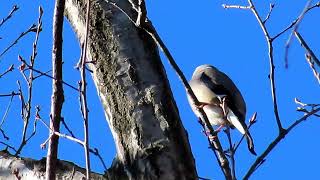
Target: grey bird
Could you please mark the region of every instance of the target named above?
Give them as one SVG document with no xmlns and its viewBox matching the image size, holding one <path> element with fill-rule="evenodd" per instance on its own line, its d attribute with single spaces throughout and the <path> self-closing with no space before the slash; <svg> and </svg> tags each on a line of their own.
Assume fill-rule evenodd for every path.
<svg viewBox="0 0 320 180">
<path fill-rule="evenodd" d="M 236 128 L 240 131 L 241 134 L 245 135 L 247 142 L 249 151 L 253 154 L 256 155 L 254 148 L 253 140 L 248 130 L 247 126 L 245 122 L 246 110 L 246 105 L 244 100 L 240 92 L 236 86 L 233 82 L 227 75 L 220 71 L 216 68 L 210 65 L 201 65 L 196 68 L 193 74 L 192 78 L 189 83 L 194 93 L 201 105 L 200 108 L 204 108 L 203 109 L 212 125 L 216 125 L 221 127 L 228 126 L 233 129 Z M 195 106 L 192 102 L 190 95 L 188 95 L 188 99 L 192 109 L 197 116 L 200 117 L 199 112 L 197 111 Z"/>
</svg>

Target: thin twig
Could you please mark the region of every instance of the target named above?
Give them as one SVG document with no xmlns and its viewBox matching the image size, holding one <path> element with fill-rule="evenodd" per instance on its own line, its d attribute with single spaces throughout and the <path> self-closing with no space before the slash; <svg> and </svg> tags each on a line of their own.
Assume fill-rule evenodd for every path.
<svg viewBox="0 0 320 180">
<path fill-rule="evenodd" d="M 6 146 L 6 148 L 12 149 L 15 153 L 17 151 L 14 147 L 4 142 L 0 141 L 0 144 L 2 144 Z"/>
<path fill-rule="evenodd" d="M 20 114 L 24 124 L 22 132 L 22 139 L 20 145 L 15 154 L 15 156 L 19 155 L 22 150 L 22 149 L 26 143 L 25 141 L 26 133 L 26 124 L 28 124 L 24 121 L 26 121 L 25 111 L 26 105 L 24 98 L 25 99 L 23 94 L 21 86 L 20 81 L 17 81 L 19 96 L 19 97 L 21 104 Z"/>
<path fill-rule="evenodd" d="M 86 68 L 85 70 L 86 64 L 86 60 L 88 44 L 89 31 L 90 17 L 90 13 L 91 1 L 87 0 L 86 22 L 86 24 L 85 35 L 83 47 L 82 53 L 83 52 L 81 61 L 80 70 L 81 79 L 80 88 L 80 98 L 79 96 L 80 102 L 80 108 L 83 116 L 84 140 L 84 148 L 86 164 L 86 179 L 89 180 L 90 178 L 90 165 L 89 146 L 89 131 L 88 127 L 89 123 L 88 124 L 89 118 L 88 114 L 87 95 L 87 90 L 86 85 L 87 87 L 86 76 Z"/>
<path fill-rule="evenodd" d="M 232 9 L 230 8 L 241 9 L 249 9 L 252 7 L 248 6 L 234 5 L 230 5 L 222 4 L 222 7 L 226 9 Z"/>
<path fill-rule="evenodd" d="M 36 133 L 37 121 L 34 121 L 33 127 L 33 131 L 32 132 L 28 138 L 26 138 L 26 142 L 28 142 Z"/>
<path fill-rule="evenodd" d="M 229 144 L 229 148 L 228 150 L 229 156 L 231 163 L 231 170 L 232 180 L 236 180 L 236 176 L 235 167 L 236 169 L 234 154 L 235 156 L 235 150 L 234 146 L 232 142 L 230 131 L 230 127 L 227 127 L 226 131 L 225 129 L 225 133 L 226 133 Z"/>
<path fill-rule="evenodd" d="M 50 127 L 42 118 L 38 118 L 37 120 L 38 120 L 48 128 L 52 134 L 48 136 L 50 137 L 43 143 L 42 144 L 41 146 L 44 147 L 45 145 L 43 144 L 46 144 L 50 139 L 52 135 L 53 134 L 60 137 L 64 138 L 77 143 L 81 145 L 82 147 L 84 144 L 84 142 L 79 139 L 78 139 L 75 137 L 71 136 L 55 131 L 51 128 Z"/>
<path fill-rule="evenodd" d="M 318 81 L 319 85 L 320 83 L 320 76 L 319 72 L 317 72 L 315 67 L 314 66 L 315 62 L 320 68 L 320 62 L 319 60 L 311 49 L 304 40 L 302 36 L 298 32 L 294 32 L 295 35 L 298 40 L 303 48 L 307 51 L 306 59 L 310 66 L 314 74 L 314 75 Z"/>
<path fill-rule="evenodd" d="M 270 3 L 269 11 L 265 19 L 264 21 L 263 19 L 263 24 L 265 24 L 268 20 L 270 17 L 272 12 L 275 5 L 276 4 Z"/>
<path fill-rule="evenodd" d="M 299 109 L 296 111 L 307 113 L 309 113 L 312 112 L 306 109 Z M 320 118 L 320 114 L 314 114 L 314 116 Z M 313 107 L 313 109 L 314 109 L 314 108 Z"/>
<path fill-rule="evenodd" d="M 71 130 L 67 125 L 64 118 L 61 118 L 61 122 L 62 124 L 68 132 L 72 137 L 76 137 L 75 136 Z"/>
<path fill-rule="evenodd" d="M 277 97 L 276 93 L 275 80 L 275 74 L 274 69 L 275 69 L 273 53 L 273 47 L 272 40 L 269 34 L 267 29 L 263 23 L 253 3 L 252 4 L 252 0 L 248 0 L 249 5 L 251 6 L 251 10 L 255 16 L 263 32 L 267 42 L 268 46 L 268 52 L 270 71 L 269 77 L 270 81 L 271 91 L 273 103 L 273 107 L 279 132 L 280 134 L 283 129 L 280 118 L 278 110 Z"/>
<path fill-rule="evenodd" d="M 297 98 L 294 99 L 294 100 L 296 104 L 301 105 L 303 107 L 309 106 L 313 108 L 320 106 L 320 104 L 315 104 L 311 103 L 313 104 L 308 103 L 304 103 L 300 100 Z"/>
<path fill-rule="evenodd" d="M 316 108 L 318 109 L 315 109 L 309 113 L 305 115 L 291 124 L 288 128 L 283 130 L 268 146 L 265 151 L 261 154 L 251 166 L 246 174 L 243 179 L 249 179 L 249 178 L 258 167 L 259 166 L 265 161 L 265 157 L 272 151 L 281 140 L 285 138 L 286 135 L 298 125 L 307 119 L 307 118 L 320 111 L 320 108 Z"/>
<path fill-rule="evenodd" d="M 296 32 L 298 29 L 299 25 L 301 22 L 308 9 L 310 8 L 310 3 L 311 5 L 312 0 L 308 0 L 303 10 L 299 16 L 297 21 L 293 28 L 292 32 L 291 32 L 287 41 L 286 40 L 285 51 L 285 68 L 288 68 L 288 54 L 291 42 L 294 32 Z"/>
<path fill-rule="evenodd" d="M 272 97 L 274 106 L 274 110 L 277 123 L 279 131 L 279 135 L 278 136 L 266 149 L 256 160 L 247 173 L 243 179 L 248 179 L 253 172 L 266 160 L 264 159 L 279 142 L 284 138 L 287 133 L 297 125 L 302 122 L 302 120 L 298 120 L 297 122 L 293 124 L 287 129 L 283 129 L 278 112 L 276 96 L 275 91 L 274 67 L 273 56 L 273 47 L 272 43 L 274 39 L 278 37 L 283 33 L 294 26 L 298 21 L 293 23 L 290 26 L 280 33 L 273 38 L 271 38 L 264 24 L 255 8 L 255 7 L 252 2 L 252 0 L 248 0 L 248 2 L 251 8 L 250 8 L 253 13 L 258 21 L 267 41 L 268 45 L 270 68 L 270 78 L 272 93 Z M 317 111 L 313 111 L 300 119 L 305 119 Z"/>
<path fill-rule="evenodd" d="M 4 130 L 2 129 L 0 129 L 0 131 L 4 139 L 9 140 L 10 138 L 6 135 Z"/>
<path fill-rule="evenodd" d="M 27 31 L 23 32 L 6 48 L 0 53 L 0 62 L 2 57 L 2 56 L 15 45 L 17 44 L 20 39 L 26 35 L 31 32 L 36 32 L 37 30 L 37 28 L 35 24 L 32 24 L 28 29 Z"/>
<path fill-rule="evenodd" d="M 318 72 L 317 71 L 315 67 L 314 66 L 314 62 L 315 62 L 312 57 L 312 55 L 311 57 L 308 53 L 306 56 L 307 63 L 308 62 L 310 67 L 312 70 L 315 77 L 318 81 L 319 85 L 320 83 L 320 73 Z"/>
<path fill-rule="evenodd" d="M 33 77 L 33 81 L 34 80 L 43 76 L 47 75 L 51 76 L 47 73 L 49 73 L 53 70 L 49 70 L 43 73 Z M 51 77 L 51 79 L 52 79 L 52 78 Z M 63 83 L 64 83 L 64 82 L 63 81 Z"/>
<path fill-rule="evenodd" d="M 37 47 L 40 33 L 42 29 L 42 20 L 43 10 L 41 6 L 39 6 L 39 16 L 37 24 L 36 33 L 35 39 L 33 43 L 32 54 L 30 58 L 31 67 L 32 65 L 33 67 L 35 59 L 37 55 Z"/>
<path fill-rule="evenodd" d="M 2 130 L 2 126 L 7 118 L 7 116 L 11 107 L 14 95 L 13 92 L 9 101 L 9 103 L 2 118 L 0 125 L 0 130 L 3 136 L 6 140 L 9 140 L 9 137 L 4 134 L 6 133 Z"/>
<path fill-rule="evenodd" d="M 33 90 L 33 77 L 34 75 L 32 70 L 31 72 L 30 70 L 28 79 L 26 78 L 24 72 L 23 74 L 25 79 L 26 79 L 28 87 L 28 93 L 27 102 L 25 105 L 23 98 L 23 96 L 20 85 L 19 83 L 19 91 L 21 91 L 21 97 L 22 107 L 21 112 L 22 118 L 24 122 L 23 133 L 20 145 L 15 155 L 17 156 L 21 153 L 22 149 L 32 137 L 33 137 L 34 133 L 31 134 L 29 138 L 27 138 L 27 131 L 31 115 L 31 109 Z M 39 38 L 40 33 L 42 29 L 42 21 L 43 11 L 41 5 L 39 8 L 39 14 L 38 21 L 37 25 L 34 25 L 35 27 L 34 31 L 36 32 L 35 39 L 33 43 L 32 50 L 32 54 L 30 58 L 30 67 L 34 67 L 35 57 L 36 59 L 37 46 Z M 18 56 L 19 60 L 24 59 L 20 56 Z"/>
<path fill-rule="evenodd" d="M 6 71 L 1 74 L 0 73 L 0 78 L 1 78 L 8 73 L 14 70 L 14 65 L 12 64 Z"/>
<path fill-rule="evenodd" d="M 12 93 L 8 94 L 0 94 L 0 97 L 8 97 L 14 95 L 15 96 L 19 96 L 20 94 L 21 93 L 17 93 L 13 91 Z"/>
<path fill-rule="evenodd" d="M 54 77 L 46 73 L 48 72 L 48 71 L 44 73 L 44 72 L 41 71 L 34 68 L 29 67 L 28 69 L 29 69 L 35 72 L 41 74 L 39 75 L 45 76 L 53 80 L 58 81 L 67 86 L 76 91 L 79 91 L 79 89 L 72 85 L 62 80 L 58 80 Z"/>
<path fill-rule="evenodd" d="M 300 17 L 296 18 L 293 22 L 280 32 L 270 39 L 274 40 L 276 39 L 283 34 L 296 25 L 296 24 L 299 20 L 301 18 L 298 18 Z M 306 10 L 305 14 L 307 13 L 314 8 L 320 7 L 320 2 L 319 2 L 314 5 L 310 7 Z"/>
<path fill-rule="evenodd" d="M 74 142 L 84 147 L 84 142 L 77 138 L 72 132 L 66 124 L 63 118 L 62 117 L 61 121 L 67 130 L 70 134 L 72 136 L 69 136 L 69 135 L 57 132 L 53 132 L 53 131 L 49 126 L 41 117 L 39 113 L 39 109 L 37 107 L 36 112 L 36 120 L 41 122 L 42 124 L 56 135 L 60 137 L 60 138 L 64 138 Z M 104 161 L 97 148 L 89 148 L 89 152 L 98 157 L 106 172 L 108 169 Z M 49 140 L 51 138 L 50 136 L 47 140 L 40 145 L 42 149 L 45 148 L 46 144 Z"/>
<path fill-rule="evenodd" d="M 309 113 L 315 109 L 319 107 L 320 107 L 320 104 L 307 104 L 302 102 L 297 98 L 294 99 L 294 100 L 296 104 L 300 105 L 300 107 L 297 107 L 297 111 L 307 113 Z M 315 115 L 313 116 L 320 117 L 320 115 L 315 113 L 316 114 L 312 114 Z M 307 110 L 306 108 L 311 108 L 311 110 Z"/>
<path fill-rule="evenodd" d="M 20 8 L 16 5 L 15 4 L 12 8 L 12 9 L 9 13 L 7 17 L 3 18 L 0 22 L 0 27 L 13 16 L 13 14 Z"/>
<path fill-rule="evenodd" d="M 256 18 L 262 30 L 267 42 L 268 46 L 268 54 L 270 70 L 269 79 L 270 79 L 271 93 L 272 96 L 274 113 L 276 118 L 276 120 L 277 124 L 280 134 L 283 129 L 280 118 L 278 110 L 277 100 L 275 84 L 275 74 L 274 70 L 275 68 L 274 64 L 273 49 L 273 45 L 272 43 L 274 39 L 271 38 L 266 27 L 257 11 L 252 1 L 253 0 L 248 0 L 249 6 L 248 6 Z"/>
<path fill-rule="evenodd" d="M 91 149 L 90 147 L 90 152 L 95 155 L 99 158 L 106 172 L 108 169 L 104 161 L 97 148 Z"/>
<path fill-rule="evenodd" d="M 198 176 L 198 179 L 201 180 L 210 180 L 212 179 L 201 177 Z"/>
<path fill-rule="evenodd" d="M 48 72 L 43 72 L 37 69 L 36 69 L 33 67 L 28 63 L 20 56 L 19 55 L 19 60 L 26 66 L 28 67 L 24 68 L 22 72 L 24 72 L 28 70 L 30 70 L 39 74 L 38 76 L 33 77 L 33 81 L 34 80 L 39 77 L 42 76 L 44 76 L 56 81 L 60 81 L 59 80 L 52 76 L 46 73 L 53 71 L 52 70 L 46 71 Z M 62 80 L 60 80 L 61 83 L 71 88 L 76 91 L 79 91 L 79 89 L 72 85 Z M 28 82 L 28 78 L 24 78 L 27 80 Z"/>
</svg>

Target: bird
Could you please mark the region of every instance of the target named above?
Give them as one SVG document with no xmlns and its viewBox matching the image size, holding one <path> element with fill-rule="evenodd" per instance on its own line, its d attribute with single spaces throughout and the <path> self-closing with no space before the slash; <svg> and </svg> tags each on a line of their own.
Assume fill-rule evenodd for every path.
<svg viewBox="0 0 320 180">
<path fill-rule="evenodd" d="M 192 90 L 200 103 L 199 109 L 201 107 L 206 114 L 211 125 L 219 126 L 219 131 L 222 127 L 227 126 L 233 129 L 235 128 L 242 134 L 246 137 L 246 139 L 249 151 L 254 155 L 256 155 L 254 148 L 254 143 L 247 126 L 245 122 L 246 110 L 246 105 L 244 99 L 241 94 L 239 90 L 231 79 L 224 73 L 220 71 L 215 67 L 209 64 L 205 64 L 197 67 L 194 72 L 190 81 L 189 80 L 189 84 Z M 192 100 L 190 95 L 187 94 L 190 106 L 195 114 L 200 118 L 200 114 L 197 107 Z"/>
</svg>

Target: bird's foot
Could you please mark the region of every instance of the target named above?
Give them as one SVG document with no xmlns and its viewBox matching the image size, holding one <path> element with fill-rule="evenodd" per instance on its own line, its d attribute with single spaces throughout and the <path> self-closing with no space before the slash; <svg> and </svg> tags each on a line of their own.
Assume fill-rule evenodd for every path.
<svg viewBox="0 0 320 180">
<path fill-rule="evenodd" d="M 210 141 L 216 140 L 214 139 L 218 136 L 215 135 L 211 135 L 210 132 L 211 131 L 204 131 L 203 132 L 205 135 L 206 136 L 210 139 Z"/>
<path fill-rule="evenodd" d="M 207 131 L 203 131 L 203 132 L 210 140 L 214 140 L 217 136 L 216 135 L 212 135 L 208 129 Z M 221 125 L 215 130 L 215 134 L 219 133 L 224 126 L 225 125 Z"/>
<path fill-rule="evenodd" d="M 224 126 L 225 125 L 221 125 L 215 130 L 217 133 L 221 131 L 221 130 Z"/>
</svg>

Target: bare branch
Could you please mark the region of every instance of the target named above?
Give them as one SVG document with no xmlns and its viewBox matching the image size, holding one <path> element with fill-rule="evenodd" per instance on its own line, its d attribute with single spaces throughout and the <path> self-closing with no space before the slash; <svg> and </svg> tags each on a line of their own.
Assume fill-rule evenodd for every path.
<svg viewBox="0 0 320 180">
<path fill-rule="evenodd" d="M 279 114 L 278 109 L 277 99 L 275 83 L 275 74 L 274 70 L 275 68 L 274 64 L 273 49 L 273 45 L 272 43 L 274 39 L 272 39 L 266 27 L 264 22 L 261 18 L 252 1 L 253 0 L 248 0 L 249 6 L 245 6 L 250 8 L 246 8 L 246 9 L 250 9 L 256 18 L 262 30 L 264 35 L 267 42 L 268 48 L 268 54 L 270 71 L 269 78 L 270 79 L 271 93 L 272 96 L 274 113 L 276 118 L 276 119 L 277 124 L 280 134 L 283 129 Z"/>
<path fill-rule="evenodd" d="M 239 9 L 249 9 L 252 7 L 248 6 L 234 5 L 230 5 L 222 4 L 222 7 L 226 9 L 232 9 L 230 8 Z"/>
<path fill-rule="evenodd" d="M 309 117 L 320 111 L 320 107 L 308 113 L 299 119 L 297 120 L 286 129 L 285 129 L 270 143 L 266 149 L 256 160 L 249 169 L 245 176 L 244 175 L 243 179 L 249 179 L 249 178 L 258 167 L 265 161 L 265 157 L 272 151 L 281 140 L 285 138 L 286 135 L 298 125 Z"/>
<path fill-rule="evenodd" d="M 268 20 L 270 17 L 272 12 L 275 5 L 276 4 L 270 3 L 269 11 L 264 21 L 263 22 L 264 25 Z"/>
<path fill-rule="evenodd" d="M 79 139 L 75 138 L 75 137 L 60 133 L 61 132 L 54 131 L 54 130 L 50 128 L 50 126 L 46 123 L 44 121 L 41 117 L 38 117 L 37 120 L 38 120 L 43 124 L 50 130 L 51 134 L 50 134 L 48 139 L 43 143 L 42 142 L 41 147 L 45 147 L 45 143 L 46 145 L 49 140 L 50 142 L 50 138 L 51 139 L 53 134 L 60 137 L 65 138 L 69 140 L 77 143 L 83 146 L 85 144 Z"/>
<path fill-rule="evenodd" d="M 14 70 L 14 65 L 12 64 L 6 71 L 1 74 L 0 73 L 0 78 L 1 78 L 8 73 Z"/>
<path fill-rule="evenodd" d="M 297 21 L 293 28 L 292 32 L 290 34 L 285 46 L 285 68 L 288 68 L 288 53 L 290 46 L 293 34 L 298 30 L 299 25 L 301 22 L 308 9 L 310 8 L 310 3 L 311 5 L 312 0 L 308 0 L 305 6 L 305 7 L 299 16 Z"/>
<path fill-rule="evenodd" d="M 270 81 L 271 91 L 273 103 L 274 112 L 276 119 L 276 120 L 278 127 L 279 132 L 280 134 L 283 129 L 278 110 L 277 97 L 276 93 L 275 80 L 275 74 L 274 70 L 275 66 L 274 66 L 273 47 L 272 40 L 268 32 L 268 31 L 260 17 L 252 2 L 252 0 L 248 0 L 249 5 L 251 6 L 251 10 L 255 16 L 265 36 L 268 46 L 268 52 L 269 60 L 270 72 L 269 77 Z"/>
<path fill-rule="evenodd" d="M 7 116 L 11 107 L 13 99 L 14 95 L 15 96 L 14 92 L 11 93 L 11 99 L 10 97 L 9 103 L 2 118 L 0 125 L 0 130 L 3 136 L 6 140 L 9 140 L 9 137 L 4 134 L 6 133 L 2 130 L 2 126 L 7 118 Z"/>
<path fill-rule="evenodd" d="M 298 21 L 293 23 L 287 28 L 279 34 L 277 35 L 273 38 L 271 38 L 265 25 L 264 21 L 262 21 L 260 16 L 255 8 L 254 3 L 253 5 L 252 0 L 248 0 L 249 5 L 251 10 L 255 16 L 263 32 L 265 37 L 268 44 L 268 50 L 270 69 L 270 74 L 269 79 L 270 77 L 271 90 L 274 107 L 274 111 L 279 131 L 279 134 L 275 140 L 269 144 L 269 145 L 266 149 L 256 160 L 253 165 L 252 165 L 243 179 L 248 179 L 251 175 L 265 160 L 265 158 L 271 151 L 286 135 L 292 129 L 299 124 L 308 117 L 317 112 L 314 110 L 310 112 L 299 120 L 292 124 L 288 129 L 284 129 L 282 126 L 279 115 L 278 110 L 276 94 L 275 87 L 274 64 L 273 55 L 273 40 L 280 36 L 283 33 L 294 26 Z M 309 9 L 308 9 L 303 13 L 305 14 Z M 316 110 L 319 111 L 320 107 Z"/>
<path fill-rule="evenodd" d="M 315 62 L 312 57 L 312 56 L 309 55 L 311 54 L 307 54 L 306 57 L 307 62 L 308 62 L 310 67 L 312 70 L 315 77 L 318 81 L 319 85 L 320 83 L 320 73 L 316 71 L 316 68 L 314 66 L 314 62 Z"/>
<path fill-rule="evenodd" d="M 61 121 L 62 125 L 63 125 L 69 134 L 73 137 L 75 137 L 75 136 L 71 130 L 66 123 L 64 118 L 62 116 Z"/>
<path fill-rule="evenodd" d="M 46 180 L 55 180 L 57 156 L 58 152 L 58 143 L 59 137 L 54 133 L 58 133 L 60 128 L 61 113 L 62 107 L 64 100 L 63 88 L 62 79 L 62 40 L 63 20 L 63 16 L 65 4 L 65 0 L 57 0 L 55 3 L 53 22 L 53 40 L 52 59 L 52 63 L 53 71 L 52 69 L 54 79 L 58 79 L 52 81 L 52 88 L 53 88 L 51 105 L 50 124 L 50 130 L 48 148 L 46 166 Z"/>
<path fill-rule="evenodd" d="M 90 147 L 90 152 L 95 155 L 100 159 L 100 161 L 102 164 L 106 172 L 108 169 L 104 161 L 97 148 L 91 149 Z"/>
<path fill-rule="evenodd" d="M 87 51 L 88 41 L 89 31 L 90 17 L 90 13 L 91 1 L 89 0 L 87 1 L 86 22 L 85 38 L 84 42 L 83 47 L 82 53 L 83 51 L 80 67 L 80 74 L 81 78 L 80 87 L 80 98 L 79 96 L 80 102 L 81 112 L 82 112 L 84 123 L 83 121 L 84 131 L 84 143 L 83 145 L 85 153 L 86 167 L 86 179 L 89 180 L 90 178 L 90 166 L 89 145 L 89 132 L 88 128 L 89 122 L 88 124 L 89 118 L 88 113 L 89 113 L 88 109 L 87 100 L 87 90 L 86 85 L 87 87 L 86 76 L 86 61 Z"/>
<path fill-rule="evenodd" d="M 33 75 L 34 77 L 33 71 L 29 71 L 29 77 L 27 78 L 24 73 L 22 73 L 24 78 L 27 82 L 28 88 L 28 93 L 27 102 L 25 103 L 21 88 L 20 83 L 18 83 L 19 87 L 20 97 L 22 105 L 21 110 L 21 116 L 24 122 L 23 133 L 22 139 L 19 147 L 15 155 L 19 155 L 22 150 L 22 149 L 27 143 L 35 134 L 35 128 L 32 134 L 27 139 L 27 130 L 28 128 L 31 115 L 32 98 L 33 92 Z M 33 43 L 32 50 L 32 55 L 30 58 L 30 67 L 33 67 L 35 61 L 37 49 L 38 39 L 39 41 L 39 35 L 41 31 L 42 27 L 42 19 L 43 11 L 41 7 L 39 7 L 39 11 L 38 24 L 34 26 L 34 32 L 36 32 L 35 39 Z M 18 58 L 20 61 L 24 61 L 25 63 L 25 61 L 19 54 Z M 22 72 L 24 67 L 23 64 L 20 67 L 20 71 Z M 34 124 L 34 129 L 36 126 L 36 124 Z"/>
<path fill-rule="evenodd" d="M 0 53 L 0 62 L 2 57 L 6 52 L 7 52 L 15 45 L 17 44 L 20 39 L 31 32 L 37 32 L 37 28 L 35 24 L 32 24 L 27 30 L 27 31 L 21 33 L 11 44 Z"/>
<path fill-rule="evenodd" d="M 0 144 L 2 144 L 6 146 L 6 150 L 8 148 L 13 150 L 15 153 L 17 151 L 14 147 L 4 142 L 0 141 Z"/>
<path fill-rule="evenodd" d="M 52 71 L 53 70 L 49 70 L 45 72 L 39 71 L 41 70 L 36 69 L 28 63 L 20 56 L 19 55 L 19 60 L 22 62 L 24 67 L 23 66 L 22 72 L 26 72 L 24 71 L 30 70 L 39 74 L 39 75 L 32 78 L 32 80 L 34 80 L 42 76 L 44 76 L 56 81 L 59 81 L 59 80 L 52 76 L 47 73 Z M 76 91 L 79 91 L 79 89 L 72 85 L 62 80 L 61 79 L 60 82 Z M 28 78 L 25 77 L 26 81 L 29 81 Z"/>
<path fill-rule="evenodd" d="M 64 138 L 74 142 L 84 147 L 85 143 L 76 137 L 74 135 L 67 125 L 62 117 L 61 121 L 67 130 L 71 135 L 72 136 L 66 135 L 68 134 L 63 134 L 59 132 L 53 132 L 53 131 L 49 126 L 41 117 L 39 112 L 41 111 L 37 105 L 36 112 L 36 121 L 39 121 L 54 134 L 60 137 L 60 138 Z M 106 172 L 108 169 L 104 161 L 97 148 L 89 148 L 89 152 L 98 157 L 103 166 Z M 46 145 L 51 137 L 53 135 L 50 135 L 48 139 L 43 143 L 40 146 L 42 149 L 46 147 Z"/>
<path fill-rule="evenodd" d="M 232 180 L 236 180 L 236 176 L 235 167 L 236 169 L 235 160 L 235 150 L 234 145 L 232 141 L 230 131 L 230 127 L 226 127 L 228 128 L 224 131 L 226 133 L 229 144 L 229 147 L 228 152 L 231 163 L 231 170 Z"/>
<path fill-rule="evenodd" d="M 43 76 L 47 75 L 50 76 L 48 77 L 52 79 L 50 75 L 48 74 L 53 71 L 51 70 L 49 70 L 45 72 L 33 77 L 33 81 L 34 80 Z M 65 83 L 64 81 L 63 84 Z M 31 70 L 32 70 L 32 69 L 31 68 Z"/>
<path fill-rule="evenodd" d="M 318 81 L 319 85 L 320 83 L 320 76 L 319 72 L 317 72 L 314 66 L 314 64 L 317 64 L 319 68 L 320 67 L 320 63 L 319 59 L 318 59 L 310 48 L 304 40 L 302 36 L 298 32 L 294 32 L 295 35 L 298 40 L 303 48 L 307 51 L 306 58 L 306 59 L 310 66 L 314 74 L 314 75 Z"/>
<path fill-rule="evenodd" d="M 320 104 L 307 104 L 300 101 L 299 99 L 295 98 L 295 103 L 301 106 L 297 107 L 297 111 L 307 113 L 309 113 L 315 109 L 319 107 L 320 107 Z M 313 116 L 320 117 L 320 115 L 315 113 L 316 114 L 312 114 L 315 115 Z M 312 110 L 307 110 L 307 109 L 311 109 Z"/>
<path fill-rule="evenodd" d="M 42 20 L 43 10 L 41 6 L 39 8 L 39 16 L 37 24 L 36 35 L 35 39 L 33 43 L 32 54 L 30 58 L 31 67 L 32 65 L 33 67 L 35 59 L 37 55 L 37 47 L 38 43 L 39 35 L 42 29 Z"/>
<path fill-rule="evenodd" d="M 296 24 L 299 20 L 300 19 L 299 17 L 297 18 L 289 25 L 279 33 L 270 39 L 274 40 L 276 39 L 283 34 L 296 25 Z M 314 5 L 310 7 L 306 10 L 305 14 L 307 13 L 314 8 L 320 7 L 320 2 L 319 2 Z"/>
<path fill-rule="evenodd" d="M 13 96 L 11 95 L 16 96 L 21 94 L 13 91 L 11 93 L 5 94 L 0 94 L 0 97 L 4 97 Z"/>
<path fill-rule="evenodd" d="M 13 14 L 20 8 L 16 5 L 15 4 L 12 8 L 12 9 L 9 13 L 7 17 L 3 18 L 0 22 L 0 27 L 11 18 L 12 18 Z"/>
</svg>

